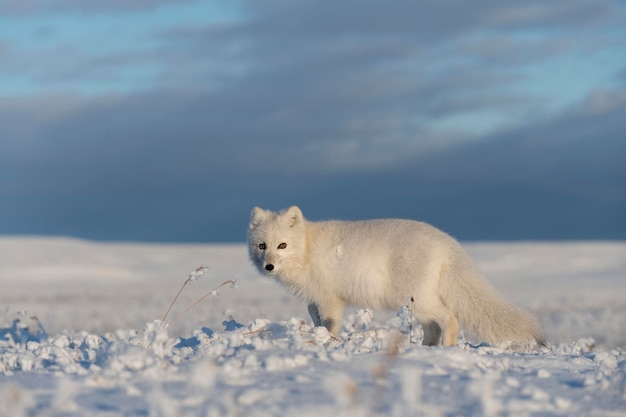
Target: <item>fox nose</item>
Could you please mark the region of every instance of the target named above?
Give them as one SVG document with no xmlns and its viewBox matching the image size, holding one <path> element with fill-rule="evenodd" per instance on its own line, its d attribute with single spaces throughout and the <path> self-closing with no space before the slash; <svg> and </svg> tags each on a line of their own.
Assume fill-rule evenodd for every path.
<svg viewBox="0 0 626 417">
<path fill-rule="evenodd" d="M 274 265 L 272 264 L 267 264 L 265 267 L 266 270 L 268 271 L 272 271 L 274 269 Z"/>
</svg>

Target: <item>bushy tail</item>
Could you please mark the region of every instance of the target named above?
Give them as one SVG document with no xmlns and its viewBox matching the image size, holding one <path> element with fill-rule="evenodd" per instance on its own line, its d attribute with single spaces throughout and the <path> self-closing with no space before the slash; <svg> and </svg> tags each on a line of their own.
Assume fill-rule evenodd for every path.
<svg viewBox="0 0 626 417">
<path fill-rule="evenodd" d="M 444 266 L 439 284 L 443 303 L 455 314 L 462 328 L 478 338 L 491 344 L 495 344 L 503 342 L 512 342 L 524 344 L 536 343 L 545 346 L 545 338 L 541 327 L 536 318 L 527 312 L 507 301 L 491 286 L 477 269 L 468 256 L 462 256 L 461 259 L 456 258 L 452 264 Z"/>
</svg>

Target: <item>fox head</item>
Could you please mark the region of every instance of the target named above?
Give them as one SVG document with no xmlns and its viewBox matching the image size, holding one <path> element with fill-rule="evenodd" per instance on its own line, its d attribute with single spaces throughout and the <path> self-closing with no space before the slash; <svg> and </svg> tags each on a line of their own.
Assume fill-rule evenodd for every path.
<svg viewBox="0 0 626 417">
<path fill-rule="evenodd" d="M 294 205 L 287 209 L 280 212 L 267 211 L 256 207 L 252 209 L 248 232 L 248 245 L 250 258 L 259 271 L 263 274 L 278 276 L 282 273 L 294 268 L 301 268 L 306 250 L 306 241 L 305 220 L 300 209 Z"/>
</svg>

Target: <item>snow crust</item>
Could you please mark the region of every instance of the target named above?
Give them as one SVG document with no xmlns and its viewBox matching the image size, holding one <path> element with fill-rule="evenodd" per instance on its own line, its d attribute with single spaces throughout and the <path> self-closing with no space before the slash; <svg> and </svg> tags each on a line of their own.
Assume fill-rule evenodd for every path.
<svg viewBox="0 0 626 417">
<path fill-rule="evenodd" d="M 0 241 L 0 416 L 453 416 L 568 416 L 623 415 L 626 406 L 626 243 L 474 243 L 465 245 L 494 285 L 511 300 L 536 313 L 544 327 L 551 345 L 542 349 L 512 350 L 502 346 L 476 345 L 464 340 L 450 348 L 420 346 L 422 331 L 406 309 L 395 312 L 348 310 L 339 339 L 322 328 L 313 328 L 303 304 L 274 283 L 257 275 L 248 263 L 244 245 L 140 245 L 95 243 L 68 239 L 4 237 Z M 183 282 L 202 265 L 209 266 L 183 290 L 172 311 L 174 315 L 226 280 L 238 279 L 238 288 L 223 287 L 169 327 L 160 320 Z"/>
</svg>

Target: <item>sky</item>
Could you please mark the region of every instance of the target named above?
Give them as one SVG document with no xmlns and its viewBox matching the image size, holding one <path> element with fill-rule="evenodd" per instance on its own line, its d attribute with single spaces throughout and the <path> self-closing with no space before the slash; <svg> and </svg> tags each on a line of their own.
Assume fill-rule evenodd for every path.
<svg viewBox="0 0 626 417">
<path fill-rule="evenodd" d="M 0 0 L 0 234 L 57 235 L 112 241 L 195 242 L 244 242 L 252 206 L 277 210 L 296 203 L 310 220 L 398 217 L 427 221 L 463 240 L 525 240 L 626 239 L 626 2 L 598 0 L 538 1 L 427 1 L 197 0 Z"/>
</svg>

